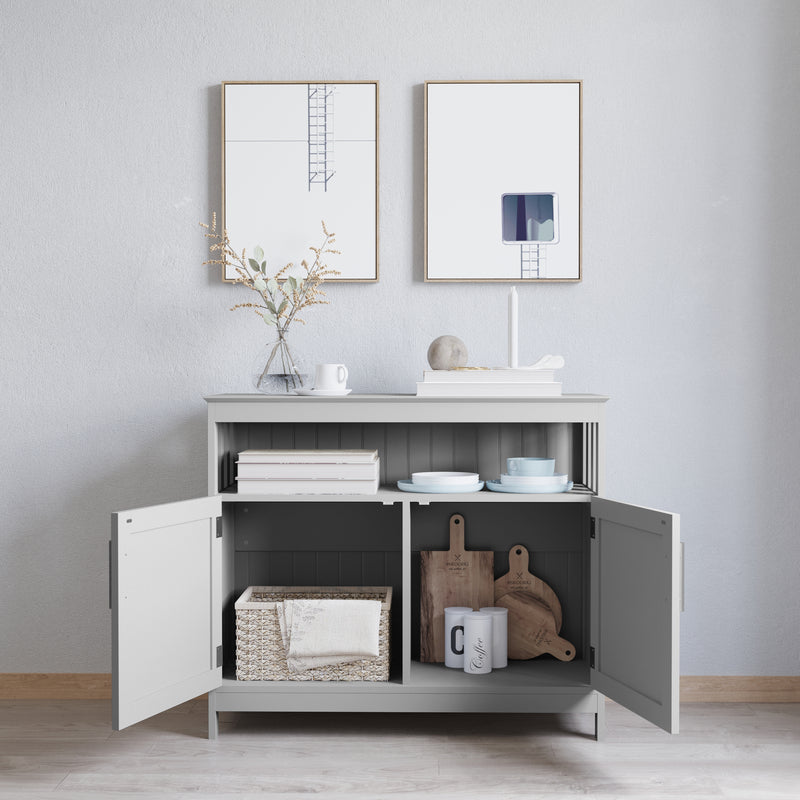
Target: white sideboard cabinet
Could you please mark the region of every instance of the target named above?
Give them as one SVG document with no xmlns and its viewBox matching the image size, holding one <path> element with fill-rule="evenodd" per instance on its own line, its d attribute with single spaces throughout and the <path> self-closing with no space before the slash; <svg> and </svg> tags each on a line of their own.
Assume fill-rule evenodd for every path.
<svg viewBox="0 0 800 800">
<path fill-rule="evenodd" d="M 677 732 L 679 691 L 679 616 L 682 572 L 678 516 L 603 499 L 606 396 L 568 395 L 553 398 L 451 399 L 380 395 L 316 398 L 249 395 L 208 396 L 208 496 L 113 514 L 110 554 L 113 662 L 113 728 L 118 730 L 208 691 L 208 737 L 216 737 L 219 711 L 328 712 L 582 712 L 594 714 L 598 739 L 604 730 L 604 698 L 609 697 L 669 732 Z M 561 635 L 576 645 L 576 659 L 565 663 L 548 656 L 513 663 L 488 675 L 472 675 L 419 660 L 419 551 L 448 548 L 448 518 L 455 512 L 464 515 L 466 548 L 494 551 L 496 576 L 507 573 L 509 548 L 520 543 L 530 552 L 530 570 L 553 587 L 564 609 Z M 392 585 L 389 682 L 236 681 L 234 600 L 250 585 Z M 368 448 L 380 451 L 381 489 L 373 495 L 255 496 L 235 492 L 236 453 L 247 448 Z M 452 470 L 478 472 L 483 479 L 498 479 L 509 456 L 555 456 L 557 472 L 568 472 L 576 486 L 563 494 L 420 494 L 400 492 L 395 484 L 415 471 Z"/>
</svg>

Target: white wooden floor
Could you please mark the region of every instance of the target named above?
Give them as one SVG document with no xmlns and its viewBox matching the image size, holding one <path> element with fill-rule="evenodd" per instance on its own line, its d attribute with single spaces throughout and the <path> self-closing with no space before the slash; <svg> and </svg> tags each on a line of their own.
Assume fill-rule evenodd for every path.
<svg viewBox="0 0 800 800">
<path fill-rule="evenodd" d="M 510 715 L 308 715 L 224 714 L 216 742 L 205 739 L 206 701 L 199 700 L 115 734 L 110 728 L 110 704 L 105 701 L 0 701 L 0 796 L 1 800 L 116 798 L 292 798 L 393 798 L 399 796 L 427 798 L 639 798 L 643 800 L 729 798 L 745 800 L 800 799 L 800 704 L 684 704 L 681 713 L 682 734 L 670 737 L 612 703 L 608 705 L 606 742 L 598 743 L 591 738 L 593 718 L 588 715 L 540 716 Z"/>
</svg>

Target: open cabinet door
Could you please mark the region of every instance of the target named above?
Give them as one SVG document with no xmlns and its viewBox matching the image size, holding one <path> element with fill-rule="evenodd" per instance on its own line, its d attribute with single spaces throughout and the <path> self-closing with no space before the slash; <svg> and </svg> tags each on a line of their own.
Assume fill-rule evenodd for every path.
<svg viewBox="0 0 800 800">
<path fill-rule="evenodd" d="M 195 697 L 221 685 L 221 531 L 216 520 L 221 516 L 221 499 L 215 496 L 116 513 L 112 514 L 111 574 L 113 729 L 119 730 Z"/>
<path fill-rule="evenodd" d="M 672 514 L 596 498 L 592 501 L 590 661 L 592 665 L 590 681 L 593 688 L 670 733 L 678 733 L 679 701 L 679 666 L 680 562 L 679 516 Z"/>
</svg>

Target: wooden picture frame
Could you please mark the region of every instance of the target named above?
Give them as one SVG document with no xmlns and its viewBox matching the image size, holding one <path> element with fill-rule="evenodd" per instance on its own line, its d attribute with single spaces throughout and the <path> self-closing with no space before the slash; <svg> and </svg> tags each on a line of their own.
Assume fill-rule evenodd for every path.
<svg viewBox="0 0 800 800">
<path fill-rule="evenodd" d="M 578 80 L 561 81 L 428 81 L 425 85 L 425 282 L 479 281 L 504 282 L 580 281 L 582 277 L 581 256 L 581 125 L 582 83 Z"/>
<path fill-rule="evenodd" d="M 330 265 L 342 273 L 326 281 L 373 282 L 378 281 L 378 81 L 346 81 L 334 82 L 233 82 L 222 82 L 222 144 L 223 224 L 235 249 L 252 252 L 258 244 L 265 250 L 270 273 L 290 262 L 297 264 L 309 255 L 308 247 L 321 241 L 321 219 L 336 236 L 336 248 L 343 253 Z M 232 272 L 222 276 L 227 281 L 235 277 Z"/>
</svg>

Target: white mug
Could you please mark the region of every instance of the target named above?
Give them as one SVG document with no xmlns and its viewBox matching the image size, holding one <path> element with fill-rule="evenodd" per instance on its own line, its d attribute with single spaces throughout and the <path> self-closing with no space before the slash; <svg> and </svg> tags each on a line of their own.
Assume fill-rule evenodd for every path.
<svg viewBox="0 0 800 800">
<path fill-rule="evenodd" d="M 348 369 L 342 364 L 317 364 L 315 371 L 315 378 L 314 389 L 328 391 L 345 390 L 348 376 Z"/>
</svg>

